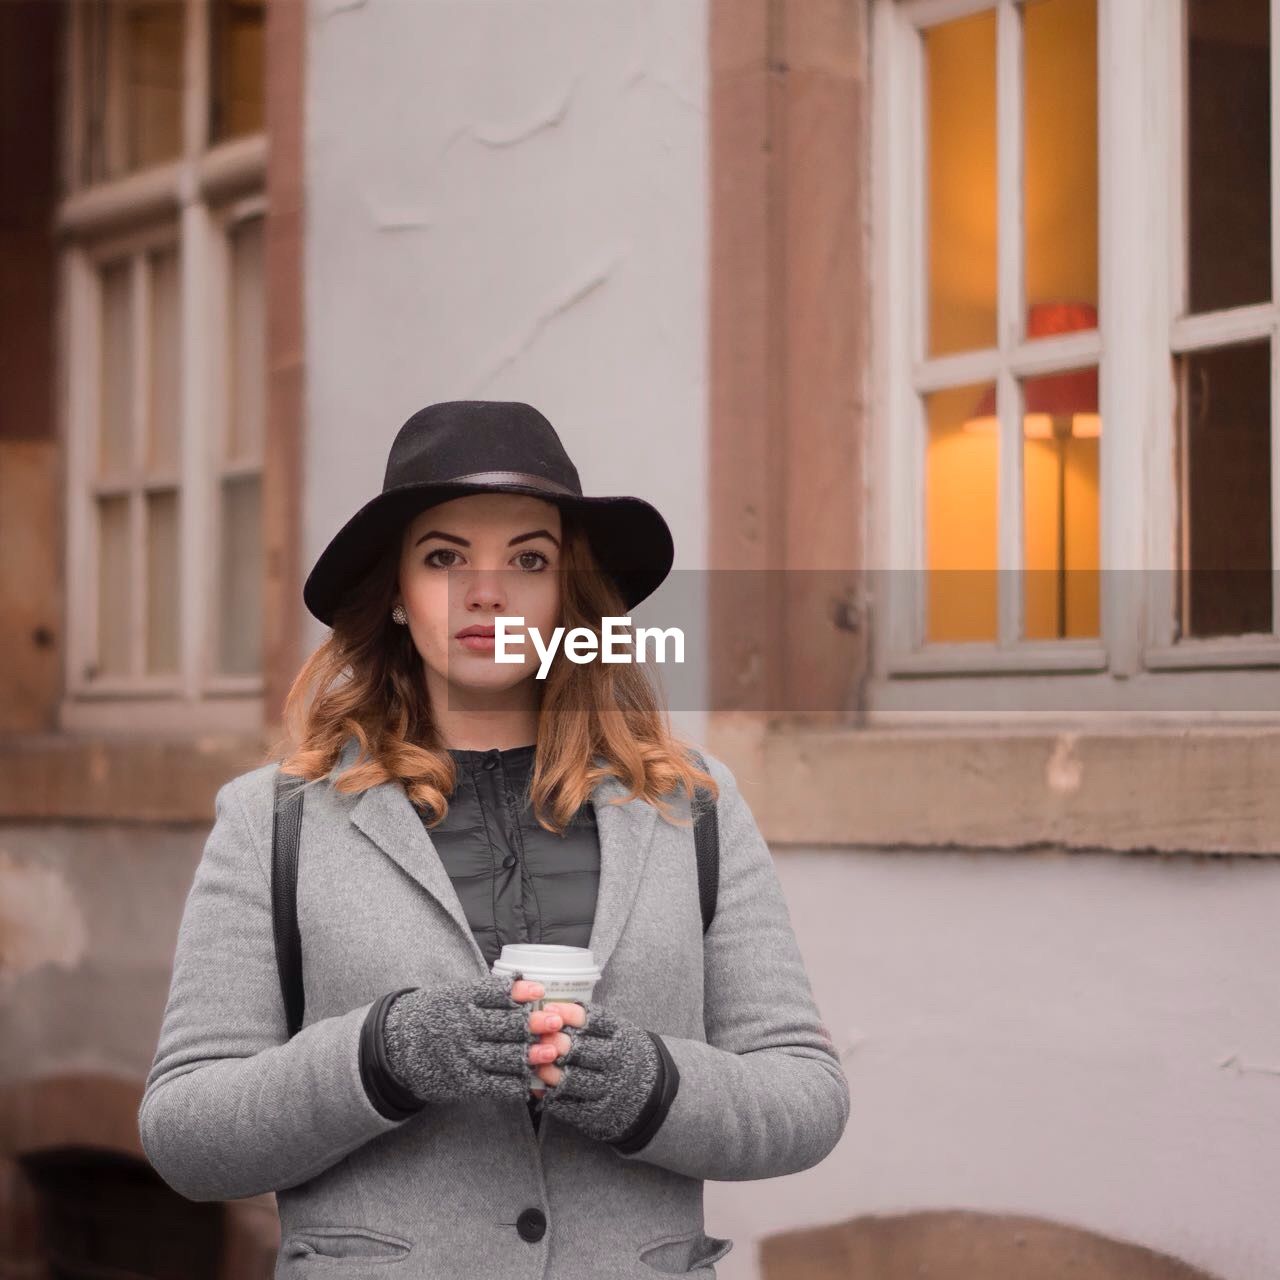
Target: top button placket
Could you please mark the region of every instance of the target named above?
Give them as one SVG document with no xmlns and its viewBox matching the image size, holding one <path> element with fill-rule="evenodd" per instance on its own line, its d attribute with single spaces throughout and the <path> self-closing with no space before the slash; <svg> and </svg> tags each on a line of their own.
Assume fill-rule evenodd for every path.
<svg viewBox="0 0 1280 1280">
<path fill-rule="evenodd" d="M 501 856 L 500 867 L 510 870 L 518 865 L 521 846 L 518 815 L 514 813 L 507 791 L 507 780 L 501 750 L 496 748 L 486 751 L 480 763 L 482 776 L 488 774 L 483 786 L 477 786 L 478 794 L 482 792 L 482 807 L 489 830 L 490 846 Z M 525 911 L 523 881 L 515 889 L 512 907 L 516 920 L 516 941 L 529 941 L 532 937 L 528 918 Z"/>
</svg>

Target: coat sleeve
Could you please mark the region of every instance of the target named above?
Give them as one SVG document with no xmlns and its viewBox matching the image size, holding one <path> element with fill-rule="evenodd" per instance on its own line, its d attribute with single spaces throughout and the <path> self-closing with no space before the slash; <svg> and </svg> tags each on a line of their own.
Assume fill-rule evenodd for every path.
<svg viewBox="0 0 1280 1280">
<path fill-rule="evenodd" d="M 648 1162 L 693 1178 L 728 1181 L 770 1178 L 798 1172 L 816 1165 L 834 1148 L 846 1126 L 850 1109 L 849 1085 L 831 1037 L 819 1017 L 771 853 L 727 765 L 703 753 L 721 789 L 717 804 L 720 844 L 720 881 L 716 913 L 704 940 L 704 1023 L 707 1041 L 661 1034 L 678 1069 L 679 1085 L 665 1118 L 648 1144 L 619 1158 Z"/>
<path fill-rule="evenodd" d="M 142 1146 L 153 1167 L 170 1187 L 190 1200 L 209 1201 L 246 1197 L 291 1187 L 325 1170 L 355 1148 L 400 1124 L 374 1108 L 361 1078 L 360 1049 L 362 1025 L 376 1001 L 309 1024 L 289 1039 L 276 965 L 269 879 L 260 833 L 249 820 L 241 793 L 244 777 L 227 782 L 216 794 L 214 825 L 208 837 L 180 921 L 170 988 L 154 1060 L 147 1077 L 137 1122 Z"/>
</svg>

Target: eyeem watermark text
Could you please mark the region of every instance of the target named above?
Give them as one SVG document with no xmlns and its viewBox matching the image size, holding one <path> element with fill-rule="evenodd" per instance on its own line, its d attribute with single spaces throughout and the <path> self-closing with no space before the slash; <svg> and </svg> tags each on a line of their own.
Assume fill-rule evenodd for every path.
<svg viewBox="0 0 1280 1280">
<path fill-rule="evenodd" d="M 563 646 L 565 655 L 573 662 L 583 664 L 597 660 L 607 663 L 684 662 L 684 635 L 681 628 L 639 627 L 633 632 L 621 629 L 631 625 L 628 617 L 603 617 L 600 636 L 587 627 L 576 627 L 566 633 L 566 627 L 557 626 L 546 643 L 536 626 L 518 631 L 507 629 L 523 625 L 523 616 L 500 617 L 494 618 L 495 662 L 517 664 L 523 661 L 522 653 L 509 651 L 509 645 L 522 649 L 525 636 L 529 637 L 540 660 L 537 678 L 544 679 L 558 650 Z M 651 642 L 657 655 L 651 659 L 645 655 Z M 674 656 L 667 658 L 668 641 L 674 644 Z"/>
</svg>

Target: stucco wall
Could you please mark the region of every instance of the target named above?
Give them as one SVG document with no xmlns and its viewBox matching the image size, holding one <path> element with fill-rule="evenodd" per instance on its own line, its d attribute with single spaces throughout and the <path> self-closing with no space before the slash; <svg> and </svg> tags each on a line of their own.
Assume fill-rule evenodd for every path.
<svg viewBox="0 0 1280 1280">
<path fill-rule="evenodd" d="M 525 399 L 548 416 L 577 464 L 586 493 L 634 493 L 657 504 L 673 527 L 678 569 L 702 564 L 705 539 L 706 226 L 705 5 L 698 0 L 635 0 L 625 3 L 452 3 L 445 0 L 369 0 L 361 5 L 312 0 L 306 84 L 306 285 L 307 427 L 303 572 L 344 520 L 380 489 L 388 446 L 403 420 L 426 403 L 453 398 Z M 324 630 L 308 616 L 308 649 Z"/>
<path fill-rule="evenodd" d="M 141 1086 L 151 1064 L 169 985 L 179 920 L 212 820 L 200 827 L 141 824 L 11 824 L 0 833 L 0 1086 L 71 1073 L 102 1075 Z"/>
<path fill-rule="evenodd" d="M 821 1011 L 843 1053 L 854 1103 L 847 1131 L 832 1155 L 815 1169 L 778 1182 L 707 1185 L 708 1230 L 738 1241 L 717 1269 L 723 1280 L 752 1278 L 753 1241 L 780 1230 L 908 1209 L 957 1207 L 1039 1215 L 1167 1252 L 1229 1280 L 1255 1280 L 1280 1273 L 1280 1234 L 1273 1211 L 1280 1180 L 1280 1046 L 1276 975 L 1280 972 L 1280 864 L 1270 860 L 1075 854 L 852 852 L 780 852 L 777 862 Z"/>
</svg>

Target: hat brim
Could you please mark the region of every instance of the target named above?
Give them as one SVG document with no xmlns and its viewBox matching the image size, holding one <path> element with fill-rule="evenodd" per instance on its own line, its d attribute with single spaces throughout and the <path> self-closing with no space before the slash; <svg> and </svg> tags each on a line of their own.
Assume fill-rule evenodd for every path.
<svg viewBox="0 0 1280 1280">
<path fill-rule="evenodd" d="M 668 575 L 674 560 L 674 544 L 668 524 L 656 508 L 642 499 L 628 496 L 593 497 L 550 493 L 537 487 L 512 484 L 431 483 L 390 488 L 368 502 L 340 528 L 316 561 L 304 584 L 303 601 L 311 614 L 329 627 L 352 588 L 372 569 L 392 538 L 399 535 L 408 521 L 425 508 L 455 497 L 484 492 L 523 493 L 573 509 L 582 523 L 600 566 L 614 580 L 629 610 L 656 591 Z"/>
</svg>

